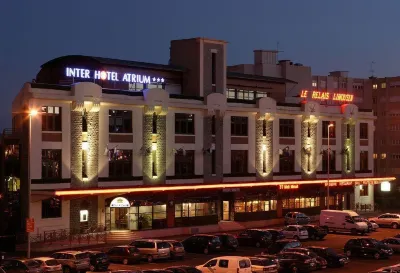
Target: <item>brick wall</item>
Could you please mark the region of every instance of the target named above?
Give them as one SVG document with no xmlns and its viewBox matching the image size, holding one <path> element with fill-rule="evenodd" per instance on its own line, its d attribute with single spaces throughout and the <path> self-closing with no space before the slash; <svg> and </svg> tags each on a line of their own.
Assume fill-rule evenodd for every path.
<svg viewBox="0 0 400 273">
<path fill-rule="evenodd" d="M 71 188 L 81 187 L 82 185 L 82 111 L 71 111 Z"/>
<path fill-rule="evenodd" d="M 162 113 L 157 115 L 157 152 L 156 150 L 157 155 L 157 183 L 159 183 L 164 184 L 166 179 L 166 155 L 167 157 L 166 148 L 166 113 Z"/>
</svg>

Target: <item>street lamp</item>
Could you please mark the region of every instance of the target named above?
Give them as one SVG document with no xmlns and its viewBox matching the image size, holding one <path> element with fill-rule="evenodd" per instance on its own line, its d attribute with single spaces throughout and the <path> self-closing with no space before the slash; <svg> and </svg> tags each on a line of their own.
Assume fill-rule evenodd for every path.
<svg viewBox="0 0 400 273">
<path fill-rule="evenodd" d="M 31 196 L 31 174 L 30 172 L 31 166 L 30 167 L 31 162 L 31 138 L 32 132 L 31 134 L 32 124 L 32 117 L 35 117 L 38 113 L 39 112 L 35 109 L 31 109 L 29 112 L 29 137 L 28 158 L 28 181 L 27 186 L 28 188 L 27 193 L 28 191 L 27 202 L 28 205 L 27 210 L 27 218 L 30 218 L 30 214 Z M 30 234 L 31 233 L 27 232 L 27 258 L 30 258 L 31 250 L 31 241 Z"/>
<path fill-rule="evenodd" d="M 331 123 L 328 126 L 328 141 L 327 158 L 327 194 L 327 208 L 329 211 L 330 205 L 330 128 L 333 128 L 335 124 Z"/>
</svg>

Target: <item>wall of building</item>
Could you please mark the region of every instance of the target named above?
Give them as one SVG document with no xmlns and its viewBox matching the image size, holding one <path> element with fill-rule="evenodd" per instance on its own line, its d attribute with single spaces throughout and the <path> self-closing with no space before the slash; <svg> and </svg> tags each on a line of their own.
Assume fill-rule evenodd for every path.
<svg viewBox="0 0 400 273">
<path fill-rule="evenodd" d="M 61 207 L 62 207 L 62 218 L 42 218 L 42 204 L 41 200 L 36 202 L 31 202 L 31 218 L 34 218 L 35 222 L 35 230 L 33 234 L 42 234 L 43 232 L 64 229 L 69 229 L 70 225 L 70 201 L 62 201 Z"/>
</svg>

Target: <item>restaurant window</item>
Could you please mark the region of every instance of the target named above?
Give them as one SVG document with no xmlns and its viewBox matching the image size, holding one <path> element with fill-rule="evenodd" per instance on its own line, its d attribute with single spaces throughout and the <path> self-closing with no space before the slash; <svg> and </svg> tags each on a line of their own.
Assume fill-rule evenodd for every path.
<svg viewBox="0 0 400 273">
<path fill-rule="evenodd" d="M 369 185 L 361 185 L 359 186 L 360 188 L 360 196 L 368 196 Z"/>
<path fill-rule="evenodd" d="M 124 110 L 109 110 L 109 133 L 132 133 L 132 111 Z"/>
<path fill-rule="evenodd" d="M 193 150 L 188 150 L 190 151 L 178 152 L 175 155 L 175 176 L 193 176 L 195 175 L 194 170 L 195 163 L 194 152 Z"/>
<path fill-rule="evenodd" d="M 257 199 L 255 200 L 245 200 L 247 201 L 241 200 L 236 200 L 234 204 L 236 214 L 237 213 L 250 212 L 267 211 L 276 210 L 276 205 L 277 201 L 275 200 L 265 200 Z"/>
<path fill-rule="evenodd" d="M 157 220 L 158 219 L 166 219 L 166 204 L 161 204 L 159 205 L 153 205 L 153 219 Z"/>
<path fill-rule="evenodd" d="M 282 205 L 284 209 L 295 209 L 304 208 L 319 207 L 320 205 L 320 197 L 296 197 L 298 198 L 293 198 L 283 199 L 282 201 Z"/>
<path fill-rule="evenodd" d="M 43 219 L 50 218 L 58 218 L 62 217 L 62 202 L 60 198 L 55 197 L 43 200 L 42 201 L 42 217 Z"/>
<path fill-rule="evenodd" d="M 61 157 L 62 151 L 59 149 L 55 150 L 46 149 L 42 150 L 42 177 L 43 179 L 56 178 L 61 178 L 61 174 L 62 160 L 61 162 L 62 156 Z"/>
<path fill-rule="evenodd" d="M 335 150 L 331 150 L 329 156 L 329 171 L 336 171 L 336 152 Z M 324 150 L 322 156 L 322 170 L 323 172 L 327 172 L 328 170 L 328 151 L 326 150 Z"/>
<path fill-rule="evenodd" d="M 368 151 L 361 151 L 360 154 L 360 170 L 363 171 L 367 171 L 368 169 Z"/>
<path fill-rule="evenodd" d="M 248 117 L 238 116 L 232 116 L 231 119 L 231 136 L 248 136 Z"/>
<path fill-rule="evenodd" d="M 295 137 L 294 126 L 294 119 L 279 119 L 279 136 L 282 137 Z"/>
<path fill-rule="evenodd" d="M 328 132 L 329 134 L 329 138 L 334 138 L 336 137 L 335 133 L 336 129 L 335 131 L 336 126 L 335 122 L 329 121 L 322 121 L 322 137 L 324 138 L 328 138 Z M 331 124 L 333 124 L 333 126 L 329 127 L 327 127 Z M 329 129 L 329 133 L 328 131 Z"/>
<path fill-rule="evenodd" d="M 175 218 L 190 217 L 198 217 L 205 216 L 216 215 L 216 203 L 214 202 L 195 202 L 191 203 L 185 203 L 175 204 Z"/>
<path fill-rule="evenodd" d="M 42 131 L 61 131 L 62 129 L 62 124 L 61 107 L 53 106 L 42 106 L 41 109 L 42 129 Z"/>
<path fill-rule="evenodd" d="M 109 152 L 109 177 L 131 177 L 132 175 L 132 150 L 121 150 L 111 149 Z"/>
<path fill-rule="evenodd" d="M 183 134 L 194 135 L 195 130 L 194 129 L 194 114 L 179 113 L 175 113 L 175 134 Z"/>
<path fill-rule="evenodd" d="M 294 150 L 289 150 L 285 151 L 281 151 L 283 152 L 279 155 L 279 172 L 282 173 L 294 173 L 295 165 L 294 154 Z"/>
<path fill-rule="evenodd" d="M 360 139 L 368 139 L 368 123 L 360 123 Z"/>
<path fill-rule="evenodd" d="M 234 174 L 247 174 L 248 172 L 248 151 L 246 150 L 231 150 L 231 173 Z"/>
</svg>

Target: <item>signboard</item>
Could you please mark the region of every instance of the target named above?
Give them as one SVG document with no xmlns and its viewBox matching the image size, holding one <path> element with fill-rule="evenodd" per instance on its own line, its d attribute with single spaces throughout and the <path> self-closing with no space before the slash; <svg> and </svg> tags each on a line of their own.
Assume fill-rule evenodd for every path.
<svg viewBox="0 0 400 273">
<path fill-rule="evenodd" d="M 353 182 L 329 182 L 329 186 L 329 187 L 344 186 L 352 186 L 353 184 Z M 325 187 L 327 187 L 328 185 L 327 181 L 325 184 Z"/>
<path fill-rule="evenodd" d="M 65 71 L 65 76 L 74 78 L 89 79 L 109 81 L 115 82 L 138 83 L 146 84 L 155 83 L 164 83 L 164 78 L 146 75 L 131 73 L 119 73 L 114 71 L 110 71 L 102 70 L 104 71 L 96 70 L 92 71 L 88 69 L 77 68 L 73 68 L 67 67 Z"/>
<path fill-rule="evenodd" d="M 354 95 L 352 94 L 340 93 L 328 92 L 314 91 L 302 90 L 300 96 L 302 98 L 310 98 L 314 100 L 326 100 L 342 102 L 353 102 L 354 98 Z"/>
<path fill-rule="evenodd" d="M 279 189 L 284 190 L 298 189 L 299 187 L 299 185 L 297 184 L 293 184 L 295 185 L 279 185 Z"/>
<path fill-rule="evenodd" d="M 130 207 L 130 203 L 126 198 L 120 197 L 116 197 L 118 198 L 113 199 L 110 204 L 110 208 L 128 208 Z"/>
<path fill-rule="evenodd" d="M 29 233 L 33 233 L 34 231 L 34 218 L 26 218 L 26 232 Z"/>
<path fill-rule="evenodd" d="M 391 186 L 390 182 L 386 181 L 385 181 L 381 183 L 381 191 L 384 192 L 390 192 L 391 190 Z"/>
</svg>

